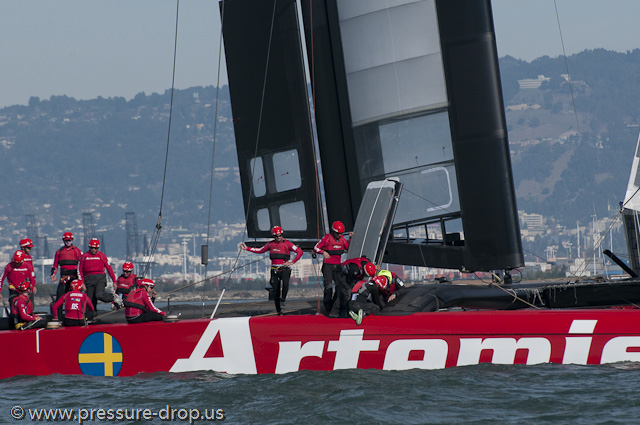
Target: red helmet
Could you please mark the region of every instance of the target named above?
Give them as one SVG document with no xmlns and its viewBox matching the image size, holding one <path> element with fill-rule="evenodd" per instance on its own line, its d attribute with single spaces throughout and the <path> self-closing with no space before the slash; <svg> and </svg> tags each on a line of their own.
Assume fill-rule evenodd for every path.
<svg viewBox="0 0 640 425">
<path fill-rule="evenodd" d="M 80 288 L 84 285 L 84 281 L 80 279 L 75 279 L 77 280 L 73 280 L 70 284 L 70 286 L 72 290 L 80 290 Z"/>
<path fill-rule="evenodd" d="M 24 262 L 25 256 L 24 252 L 20 250 L 19 250 L 15 252 L 13 256 L 13 262 L 17 263 L 21 264 L 20 263 Z"/>
<path fill-rule="evenodd" d="M 125 261 L 122 267 L 123 272 L 124 271 L 132 271 L 134 267 L 132 262 L 128 261 Z"/>
<path fill-rule="evenodd" d="M 343 223 L 339 221 L 335 221 L 332 223 L 331 230 L 339 234 L 344 233 L 345 229 L 345 227 Z"/>
<path fill-rule="evenodd" d="M 273 226 L 273 227 L 271 230 L 271 234 L 274 236 L 278 236 L 283 234 L 284 232 L 282 228 L 283 227 L 277 226 Z"/>
<path fill-rule="evenodd" d="M 90 239 L 89 244 L 88 244 L 90 248 L 98 248 L 100 247 L 100 243 L 99 239 L 95 238 L 91 238 L 93 239 Z"/>
<path fill-rule="evenodd" d="M 154 287 L 155 285 L 154 281 L 148 278 L 143 278 L 139 285 L 142 287 L 143 286 L 147 286 Z"/>
<path fill-rule="evenodd" d="M 372 277 L 376 275 L 376 268 L 374 264 L 370 262 L 367 262 L 364 267 L 364 271 L 367 276 Z"/>
<path fill-rule="evenodd" d="M 70 232 L 65 232 L 64 234 L 63 232 L 62 240 L 65 241 L 69 240 L 73 240 L 74 238 L 73 234 Z"/>
<path fill-rule="evenodd" d="M 378 286 L 381 290 L 386 290 L 388 283 L 387 277 L 385 276 L 379 275 L 381 276 L 376 276 L 373 280 Z"/>
<path fill-rule="evenodd" d="M 29 280 L 25 280 L 17 286 L 17 290 L 20 292 L 24 292 L 29 290 L 31 286 L 31 285 Z"/>
<path fill-rule="evenodd" d="M 27 238 L 20 240 L 20 247 L 27 247 L 31 248 L 34 247 L 33 241 L 31 239 Z"/>
</svg>

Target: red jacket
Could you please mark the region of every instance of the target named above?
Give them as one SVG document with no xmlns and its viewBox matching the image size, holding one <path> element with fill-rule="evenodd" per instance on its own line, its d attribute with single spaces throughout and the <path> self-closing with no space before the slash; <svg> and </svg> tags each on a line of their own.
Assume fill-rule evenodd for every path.
<svg viewBox="0 0 640 425">
<path fill-rule="evenodd" d="M 136 274 L 130 273 L 129 277 L 124 277 L 124 275 L 120 275 L 117 279 L 115 286 L 115 289 L 122 289 L 129 290 L 135 287 L 137 276 Z"/>
<path fill-rule="evenodd" d="M 77 247 L 72 245 L 69 247 L 63 246 L 57 250 L 54 256 L 54 262 L 52 268 L 52 275 L 55 275 L 58 265 L 61 269 L 70 270 L 77 270 L 80 259 L 82 255 L 81 250 Z"/>
<path fill-rule="evenodd" d="M 330 233 L 327 234 L 315 245 L 314 250 L 317 254 L 323 254 L 325 251 L 330 254 L 330 257 L 324 259 L 324 263 L 337 265 L 341 263 L 341 256 L 349 249 L 349 242 L 341 234 L 337 240 Z"/>
<path fill-rule="evenodd" d="M 147 311 L 154 311 L 165 317 L 166 313 L 156 307 L 151 300 L 149 293 L 143 288 L 137 288 L 128 293 L 124 302 L 125 306 L 125 316 L 128 318 L 134 318 Z"/>
<path fill-rule="evenodd" d="M 85 312 L 87 308 L 93 312 L 95 309 L 90 299 L 83 291 L 73 290 L 66 293 L 55 302 L 52 306 L 53 319 L 58 319 L 58 309 L 64 302 L 65 318 L 80 320 L 85 318 Z"/>
<path fill-rule="evenodd" d="M 36 284 L 34 268 L 33 267 L 33 260 L 31 256 L 25 252 L 23 250 L 24 258 L 24 265 L 26 265 L 31 271 L 31 288 L 32 292 Z"/>
<path fill-rule="evenodd" d="M 255 248 L 247 247 L 247 250 L 254 253 L 263 253 L 269 251 L 270 253 L 270 258 L 272 261 L 272 265 L 280 265 L 290 260 L 290 251 L 296 252 L 296 256 L 292 262 L 295 263 L 302 257 L 303 253 L 302 249 L 301 249 L 291 242 L 283 238 L 282 241 L 278 242 L 274 240 L 269 242 L 260 248 Z"/>
<path fill-rule="evenodd" d="M 33 314 L 33 305 L 30 300 L 28 295 L 24 293 L 21 293 L 13 299 L 12 304 L 12 314 L 21 322 L 27 322 L 36 320 L 38 317 Z"/>
<path fill-rule="evenodd" d="M 0 280 L 0 292 L 2 289 L 2 285 L 6 278 L 8 282 L 10 290 L 17 290 L 18 285 L 28 279 L 31 283 L 31 290 L 35 284 L 32 276 L 33 270 L 24 262 L 18 266 L 15 262 L 10 262 L 5 266 L 4 271 Z"/>
<path fill-rule="evenodd" d="M 114 283 L 116 282 L 116 278 L 105 254 L 99 251 L 94 256 L 90 252 L 86 252 L 81 256 L 78 270 L 79 278 L 83 278 L 84 275 L 99 274 L 103 274 L 106 270 Z"/>
</svg>

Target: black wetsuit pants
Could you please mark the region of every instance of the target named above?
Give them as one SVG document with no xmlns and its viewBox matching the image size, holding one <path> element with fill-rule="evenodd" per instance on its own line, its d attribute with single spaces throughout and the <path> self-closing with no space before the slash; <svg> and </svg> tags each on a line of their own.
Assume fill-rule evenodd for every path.
<svg viewBox="0 0 640 425">
<path fill-rule="evenodd" d="M 110 303 L 114 301 L 113 294 L 106 291 L 107 278 L 105 274 L 92 274 L 84 276 L 84 281 L 87 289 L 86 293 L 91 300 L 96 311 L 91 311 L 87 312 L 87 317 L 92 318 L 96 315 L 97 307 L 97 301 L 100 300 L 106 303 Z"/>
<path fill-rule="evenodd" d="M 287 267 L 271 267 L 271 275 L 270 282 L 272 286 L 275 295 L 274 300 L 277 313 L 281 313 L 281 301 L 284 302 L 286 298 L 288 292 L 291 273 L 291 268 Z"/>
<path fill-rule="evenodd" d="M 323 285 L 324 289 L 323 296 L 323 302 L 325 309 L 325 315 L 329 316 L 339 293 L 339 287 L 338 287 L 342 273 L 340 264 L 329 264 L 323 263 L 321 271 L 323 275 Z M 335 291 L 332 284 L 333 282 L 335 285 Z"/>
</svg>

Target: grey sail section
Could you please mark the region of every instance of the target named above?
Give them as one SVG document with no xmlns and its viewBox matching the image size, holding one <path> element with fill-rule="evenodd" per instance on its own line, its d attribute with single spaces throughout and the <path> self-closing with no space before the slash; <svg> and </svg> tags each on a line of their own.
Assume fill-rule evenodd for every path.
<svg viewBox="0 0 640 425">
<path fill-rule="evenodd" d="M 353 231 L 354 235 L 351 239 L 346 259 L 356 258 L 364 256 L 376 264 L 380 264 L 384 255 L 386 244 L 391 231 L 394 218 L 403 184 L 396 180 L 383 180 L 369 183 L 365 191 Z"/>
<path fill-rule="evenodd" d="M 245 211 L 247 215 L 247 229 L 250 237 L 270 237 L 270 228 L 275 225 L 282 225 L 288 239 L 316 240 L 324 234 L 324 230 L 319 192 L 307 87 L 297 9 L 293 0 L 228 0 L 221 3 L 222 25 L 234 124 L 234 128 Z"/>
<path fill-rule="evenodd" d="M 508 269 L 524 265 L 520 237 L 490 4 L 489 0 L 362 2 L 343 0 L 315 0 L 308 6 L 302 5 L 307 36 L 307 50 L 313 49 L 310 65 L 312 70 L 317 125 L 329 216 L 348 222 L 355 219 L 368 182 L 394 177 L 404 185 L 394 221 L 394 232 L 387 245 L 384 262 L 443 267 L 467 270 Z M 344 176 L 332 182 L 330 164 L 345 163 Z"/>
</svg>

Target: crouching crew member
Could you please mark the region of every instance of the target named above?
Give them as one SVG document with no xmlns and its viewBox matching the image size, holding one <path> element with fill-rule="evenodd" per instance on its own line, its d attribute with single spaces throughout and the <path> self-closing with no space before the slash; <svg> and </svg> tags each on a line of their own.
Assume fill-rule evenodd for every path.
<svg viewBox="0 0 640 425">
<path fill-rule="evenodd" d="M 358 257 L 344 261 L 341 266 L 341 275 L 337 284 L 338 291 L 338 295 L 340 302 L 339 318 L 348 318 L 349 304 L 351 296 L 351 291 L 355 284 L 360 280 L 372 277 L 376 275 L 376 268 L 374 264 L 369 261 L 366 257 Z"/>
<path fill-rule="evenodd" d="M 279 226 L 274 226 L 271 231 L 274 240 L 269 242 L 260 248 L 255 248 L 247 247 L 246 243 L 241 243 L 240 248 L 255 253 L 263 253 L 269 251 L 271 262 L 272 260 L 270 283 L 273 288 L 275 296 L 274 300 L 277 313 L 281 316 L 288 291 L 291 272 L 291 265 L 297 262 L 303 256 L 303 251 L 293 243 L 283 238 L 283 229 Z M 290 252 L 295 252 L 296 256 L 293 261 L 290 261 Z"/>
<path fill-rule="evenodd" d="M 117 279 L 115 286 L 115 290 L 116 294 L 120 296 L 124 300 L 129 292 L 136 286 L 137 279 L 137 275 L 132 272 L 134 267 L 132 262 L 126 261 L 122 267 L 122 273 Z"/>
<path fill-rule="evenodd" d="M 370 314 L 381 311 L 386 305 L 384 293 L 388 290 L 388 279 L 384 276 L 377 276 L 370 280 L 362 280 L 357 283 L 352 290 L 352 297 L 348 307 L 350 308 L 349 315 L 355 320 L 357 325 L 360 325 L 364 316 Z"/>
<path fill-rule="evenodd" d="M 24 252 L 20 250 L 14 252 L 14 254 L 11 261 L 5 267 L 1 278 L 0 279 L 0 302 L 4 300 L 1 292 L 4 281 L 7 280 L 9 287 L 9 301 L 18 296 L 21 292 L 17 289 L 23 282 L 27 281 L 29 285 L 29 293 L 33 285 L 32 282 L 31 269 L 25 262 Z"/>
<path fill-rule="evenodd" d="M 115 285 L 116 279 L 113 270 L 105 254 L 98 251 L 101 242 L 96 238 L 92 238 L 89 242 L 89 251 L 83 254 L 81 257 L 78 270 L 79 278 L 84 280 L 87 290 L 87 294 L 96 309 L 98 299 L 106 303 L 114 303 L 118 308 L 122 308 L 122 302 L 119 297 L 115 297 L 112 293 L 106 291 L 107 281 L 105 269 Z M 96 311 L 89 313 L 89 318 L 92 318 Z"/>
<path fill-rule="evenodd" d="M 323 255 L 323 261 L 322 270 L 324 291 L 323 302 L 325 309 L 325 315 L 329 316 L 338 294 L 339 290 L 338 286 L 341 278 L 341 256 L 349 249 L 349 241 L 346 240 L 343 235 L 345 228 L 343 223 L 339 221 L 332 222 L 330 233 L 326 234 L 314 247 L 314 252 Z M 351 238 L 353 233 L 348 233 Z M 335 290 L 332 288 L 335 284 Z"/>
<path fill-rule="evenodd" d="M 83 281 L 75 279 L 70 284 L 71 290 L 58 299 L 52 306 L 51 309 L 54 320 L 58 320 L 59 312 L 64 304 L 64 318 L 62 322 L 63 326 L 82 326 L 86 325 L 86 319 L 85 314 L 86 310 L 95 311 L 94 307 L 90 299 L 84 292 L 86 288 Z"/>
<path fill-rule="evenodd" d="M 134 287 L 128 294 L 124 302 L 125 308 L 125 313 L 128 323 L 140 323 L 154 321 L 162 321 L 166 314 L 166 313 L 156 307 L 151 300 L 150 293 L 155 285 L 153 280 L 145 278 L 140 283 L 140 287 Z"/>
<path fill-rule="evenodd" d="M 386 270 L 380 270 L 378 273 L 379 276 L 385 276 L 389 283 L 387 291 L 383 295 L 387 298 L 386 301 L 390 302 L 397 298 L 397 297 L 405 288 L 404 282 L 393 272 Z"/>
<path fill-rule="evenodd" d="M 62 238 L 64 245 L 56 251 L 51 271 L 51 281 L 55 283 L 58 267 L 60 271 L 60 278 L 56 293 L 56 301 L 65 293 L 69 291 L 71 282 L 78 279 L 78 268 L 82 253 L 80 249 L 73 244 L 74 235 L 70 232 L 64 232 Z"/>
<path fill-rule="evenodd" d="M 43 328 L 46 326 L 46 322 L 42 317 L 33 314 L 33 304 L 30 298 L 30 289 L 31 285 L 30 281 L 26 280 L 17 286 L 18 295 L 13 298 L 11 305 L 11 313 L 14 319 L 15 329 L 20 330 Z"/>
</svg>

